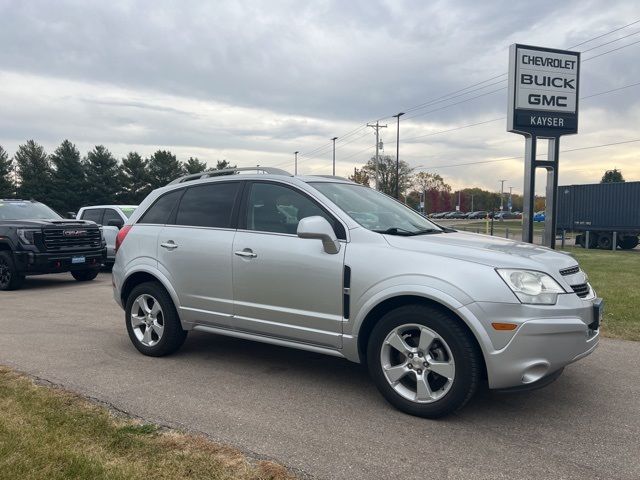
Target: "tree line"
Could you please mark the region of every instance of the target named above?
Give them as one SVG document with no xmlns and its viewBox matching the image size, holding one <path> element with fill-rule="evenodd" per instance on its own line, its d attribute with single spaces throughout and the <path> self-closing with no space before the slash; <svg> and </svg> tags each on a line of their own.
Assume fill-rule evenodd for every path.
<svg viewBox="0 0 640 480">
<path fill-rule="evenodd" d="M 207 169 L 207 164 L 192 156 L 185 162 L 179 161 L 173 153 L 167 150 L 158 150 L 146 159 L 133 150 L 119 161 L 104 145 L 97 145 L 83 157 L 77 147 L 68 140 L 64 140 L 51 154 L 47 154 L 44 148 L 32 139 L 19 146 L 12 158 L 0 145 L 0 198 L 36 199 L 43 202 L 63 215 L 87 205 L 112 204 L 138 204 L 152 191 L 185 174 L 202 172 Z M 233 167 L 225 159 L 217 162 L 216 169 Z"/>
<path fill-rule="evenodd" d="M 380 155 L 377 167 L 374 156 L 362 168 L 354 168 L 354 172 L 348 179 L 367 186 L 374 186 L 377 171 L 379 190 L 388 195 L 395 197 L 396 185 L 396 178 L 399 178 L 399 188 L 400 200 L 415 209 L 420 211 L 420 197 L 424 197 L 425 212 L 429 213 L 455 210 L 460 201 L 460 211 L 486 211 L 499 210 L 501 202 L 500 193 L 477 188 L 467 188 L 452 192 L 452 188 L 440 174 L 425 172 L 416 172 L 405 162 L 401 160 L 398 164 L 398 174 L 396 174 L 396 163 L 395 156 L 387 155 Z M 522 210 L 522 197 L 516 194 L 511 195 L 513 211 Z M 544 210 L 544 197 L 536 197 L 535 210 Z M 502 203 L 504 210 L 508 210 L 508 202 L 509 192 L 503 195 Z"/>
</svg>

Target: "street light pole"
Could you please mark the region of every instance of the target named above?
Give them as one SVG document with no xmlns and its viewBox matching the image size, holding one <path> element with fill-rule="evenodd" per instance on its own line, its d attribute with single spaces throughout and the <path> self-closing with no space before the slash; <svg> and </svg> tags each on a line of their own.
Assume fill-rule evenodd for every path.
<svg viewBox="0 0 640 480">
<path fill-rule="evenodd" d="M 295 157 L 294 164 L 294 175 L 297 175 L 297 163 L 298 155 L 299 151 L 295 151 L 294 153 Z"/>
<path fill-rule="evenodd" d="M 333 175 L 334 177 L 336 173 L 335 170 L 335 143 L 338 137 L 334 137 L 331 139 L 333 142 Z"/>
<path fill-rule="evenodd" d="M 399 198 L 399 133 L 400 117 L 406 113 L 400 112 L 392 117 L 397 118 L 397 128 L 396 151 L 396 178 L 395 195 L 398 200 Z"/>
<path fill-rule="evenodd" d="M 503 203 L 504 185 L 505 179 L 499 180 L 501 183 L 500 205 L 500 211 L 503 212 L 504 208 L 503 209 L 504 204 Z"/>
<path fill-rule="evenodd" d="M 471 198 L 471 212 L 472 212 L 476 211 L 474 209 L 474 194 L 470 194 Z"/>
<path fill-rule="evenodd" d="M 512 209 L 512 191 L 513 187 L 511 185 L 509 188 L 510 192 L 509 193 L 509 210 L 511 213 Z"/>
</svg>

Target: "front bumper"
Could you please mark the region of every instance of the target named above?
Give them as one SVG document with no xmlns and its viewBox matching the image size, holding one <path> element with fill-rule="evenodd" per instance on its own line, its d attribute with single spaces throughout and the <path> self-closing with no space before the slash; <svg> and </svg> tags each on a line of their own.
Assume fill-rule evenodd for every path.
<svg viewBox="0 0 640 480">
<path fill-rule="evenodd" d="M 88 268 L 99 268 L 104 262 L 106 258 L 106 248 L 101 248 L 103 249 L 80 252 L 63 253 L 59 252 L 53 253 L 40 253 L 28 251 L 13 253 L 17 263 L 18 269 L 26 275 L 57 273 L 80 270 L 85 270 Z M 73 263 L 73 258 L 84 257 L 85 261 L 82 263 Z"/>
<path fill-rule="evenodd" d="M 461 314 L 473 315 L 474 323 L 485 330 L 483 349 L 487 371 L 489 387 L 493 389 L 503 389 L 533 384 L 553 374 L 567 365 L 588 355 L 598 346 L 600 329 L 591 329 L 597 325 L 594 308 L 595 300 L 583 300 L 572 294 L 560 296 L 556 306 L 540 306 L 513 304 L 475 303 L 463 307 Z M 492 322 L 507 322 L 520 324 L 513 332 L 496 332 L 491 325 Z"/>
</svg>

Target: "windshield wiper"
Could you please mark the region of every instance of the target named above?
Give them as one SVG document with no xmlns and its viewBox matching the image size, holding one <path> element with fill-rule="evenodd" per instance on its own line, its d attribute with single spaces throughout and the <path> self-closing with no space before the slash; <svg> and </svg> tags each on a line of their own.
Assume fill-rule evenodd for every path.
<svg viewBox="0 0 640 480">
<path fill-rule="evenodd" d="M 391 227 L 385 230 L 372 230 L 377 233 L 386 234 L 404 236 L 413 236 L 427 234 L 437 233 L 441 233 L 441 231 L 436 229 L 427 229 L 415 231 L 408 230 L 401 227 Z"/>
</svg>

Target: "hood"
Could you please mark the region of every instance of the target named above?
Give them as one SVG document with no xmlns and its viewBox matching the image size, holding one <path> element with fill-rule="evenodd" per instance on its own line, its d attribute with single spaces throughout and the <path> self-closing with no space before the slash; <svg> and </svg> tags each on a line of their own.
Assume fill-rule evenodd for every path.
<svg viewBox="0 0 640 480">
<path fill-rule="evenodd" d="M 67 219 L 20 219 L 18 220 L 8 220 L 0 221 L 0 224 L 8 225 L 21 228 L 62 227 L 98 227 L 94 222 L 90 221 Z"/>
<path fill-rule="evenodd" d="M 413 236 L 408 237 L 388 235 L 383 235 L 391 246 L 406 250 L 415 251 L 477 263 L 498 268 L 523 268 L 547 272 L 557 277 L 561 269 L 577 265 L 577 261 L 570 255 L 544 247 L 493 236 L 464 232 L 444 233 Z"/>
</svg>

